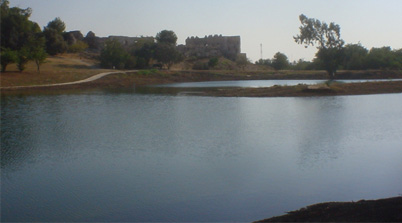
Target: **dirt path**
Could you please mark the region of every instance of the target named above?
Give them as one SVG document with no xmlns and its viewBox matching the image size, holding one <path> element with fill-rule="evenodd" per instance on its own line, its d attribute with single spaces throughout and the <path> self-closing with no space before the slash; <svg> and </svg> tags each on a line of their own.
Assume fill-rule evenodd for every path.
<svg viewBox="0 0 402 223">
<path fill-rule="evenodd" d="M 0 88 L 1 89 L 15 89 L 34 88 L 44 87 L 63 86 L 69 85 L 80 84 L 90 82 L 97 80 L 108 75 L 120 73 L 136 72 L 139 70 L 131 70 L 127 71 L 117 71 L 100 73 L 85 79 L 77 81 L 61 83 L 51 84 L 38 85 L 22 86 L 1 87 Z"/>
</svg>

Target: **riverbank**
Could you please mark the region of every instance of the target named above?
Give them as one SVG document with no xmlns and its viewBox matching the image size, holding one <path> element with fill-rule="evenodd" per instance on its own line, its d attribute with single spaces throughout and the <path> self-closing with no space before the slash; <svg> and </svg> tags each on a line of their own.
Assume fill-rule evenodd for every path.
<svg viewBox="0 0 402 223">
<path fill-rule="evenodd" d="M 363 200 L 356 202 L 331 202 L 316 204 L 302 208 L 296 211 L 291 211 L 284 215 L 270 218 L 256 222 L 402 222 L 402 196 L 397 197 L 374 200 Z"/>
<path fill-rule="evenodd" d="M 375 82 L 351 83 L 338 83 L 336 82 L 329 85 L 308 85 L 284 86 L 276 86 L 265 88 L 228 88 L 210 89 L 199 93 L 197 95 L 226 97 L 300 97 L 323 96 L 352 95 L 380 94 L 391 93 L 402 93 L 402 81 L 377 81 Z"/>
<path fill-rule="evenodd" d="M 99 79 L 87 82 L 78 82 L 74 84 L 61 84 L 42 86 L 7 87 L 2 84 L 1 93 L 3 95 L 39 94 L 73 92 L 100 89 L 125 89 L 129 90 L 138 87 L 157 84 L 162 84 L 188 82 L 211 81 L 240 80 L 275 80 L 280 79 L 284 80 L 289 79 L 304 80 L 313 79 L 326 80 L 326 73 L 321 71 L 301 72 L 292 71 L 274 72 L 259 72 L 203 71 L 175 71 L 144 70 L 136 72 L 114 72 Z M 341 83 L 336 81 L 328 85 L 312 87 L 307 85 L 287 86 L 276 86 L 264 88 L 199 88 L 187 94 L 191 94 L 205 96 L 233 97 L 293 97 L 316 96 L 354 95 L 371 94 L 394 93 L 402 93 L 402 81 L 382 81 L 355 83 Z M 337 75 L 339 79 L 378 79 L 391 78 L 402 79 L 402 71 L 358 71 L 353 73 L 345 72 L 341 72 Z M 186 90 L 181 89 L 168 91 L 150 92 L 157 93 L 175 94 Z"/>
</svg>

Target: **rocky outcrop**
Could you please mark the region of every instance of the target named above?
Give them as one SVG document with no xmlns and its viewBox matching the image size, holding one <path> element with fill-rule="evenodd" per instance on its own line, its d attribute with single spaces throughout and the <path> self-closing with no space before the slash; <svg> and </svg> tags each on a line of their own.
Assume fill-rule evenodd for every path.
<svg viewBox="0 0 402 223">
<path fill-rule="evenodd" d="M 78 41 L 82 41 L 84 38 L 81 32 L 79 31 L 69 31 L 71 32 L 67 32 L 63 35 L 64 39 L 68 44 L 69 45 L 75 44 Z"/>
</svg>

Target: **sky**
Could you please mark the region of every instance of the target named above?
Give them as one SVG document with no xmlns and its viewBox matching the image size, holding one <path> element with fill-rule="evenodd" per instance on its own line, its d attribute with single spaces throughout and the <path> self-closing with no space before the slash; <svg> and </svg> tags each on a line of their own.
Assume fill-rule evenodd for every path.
<svg viewBox="0 0 402 223">
<path fill-rule="evenodd" d="M 313 47 L 306 48 L 294 42 L 293 36 L 299 34 L 300 21 L 298 15 L 303 14 L 310 18 L 315 18 L 328 23 L 333 22 L 340 25 L 342 38 L 347 43 L 360 44 L 367 48 L 389 46 L 393 49 L 402 49 L 402 0 L 67 0 L 10 0 L 10 7 L 32 8 L 32 14 L 30 20 L 37 22 L 42 29 L 50 21 L 59 16 L 66 25 L 66 31 L 80 30 L 84 36 L 91 30 L 98 36 L 105 37 L 110 35 L 129 36 L 154 36 L 162 30 L 173 30 L 178 37 L 178 44 L 184 44 L 187 37 L 195 36 L 202 37 L 206 35 L 241 36 L 241 50 L 252 62 L 261 59 L 261 43 L 262 45 L 262 59 L 271 59 L 276 52 L 284 53 L 292 61 L 302 59 L 308 61 L 313 59 L 317 49 Z"/>
</svg>

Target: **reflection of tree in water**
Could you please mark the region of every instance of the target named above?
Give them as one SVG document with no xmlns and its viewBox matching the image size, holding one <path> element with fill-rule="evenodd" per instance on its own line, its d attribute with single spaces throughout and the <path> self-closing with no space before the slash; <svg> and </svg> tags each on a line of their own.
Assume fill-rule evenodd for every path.
<svg viewBox="0 0 402 223">
<path fill-rule="evenodd" d="M 298 124 L 300 122 L 298 137 L 299 135 L 300 165 L 304 167 L 316 167 L 332 159 L 337 159 L 342 148 L 343 128 L 342 120 L 344 120 L 342 116 L 342 97 L 324 97 L 322 98 L 306 98 L 300 99 L 299 110 L 300 108 Z"/>
</svg>

